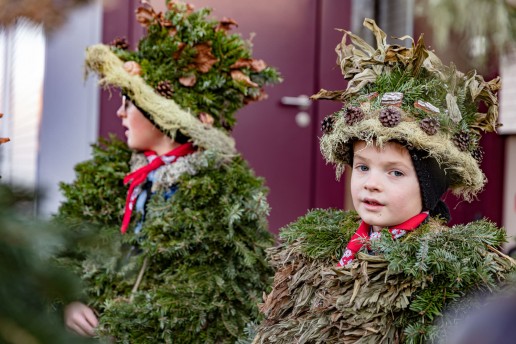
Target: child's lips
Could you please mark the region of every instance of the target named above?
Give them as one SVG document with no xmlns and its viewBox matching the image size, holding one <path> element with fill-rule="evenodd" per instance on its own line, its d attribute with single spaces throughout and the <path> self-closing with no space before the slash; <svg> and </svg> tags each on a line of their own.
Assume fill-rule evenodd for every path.
<svg viewBox="0 0 516 344">
<path fill-rule="evenodd" d="M 377 210 L 383 207 L 385 205 L 380 202 L 374 199 L 366 198 L 362 200 L 362 202 L 366 209 L 371 210 Z"/>
</svg>

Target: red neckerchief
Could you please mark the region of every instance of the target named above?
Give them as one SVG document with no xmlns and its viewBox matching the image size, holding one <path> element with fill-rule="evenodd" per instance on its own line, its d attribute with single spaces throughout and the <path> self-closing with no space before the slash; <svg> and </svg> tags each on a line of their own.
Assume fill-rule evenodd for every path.
<svg viewBox="0 0 516 344">
<path fill-rule="evenodd" d="M 362 221 L 359 227 L 352 237 L 348 244 L 344 253 L 337 266 L 342 267 L 347 265 L 354 259 L 356 254 L 370 238 L 369 229 L 370 225 Z M 428 212 L 423 212 L 396 226 L 389 227 L 389 230 L 394 240 L 417 228 L 428 216 Z M 373 237 L 379 237 L 380 232 L 376 233 L 373 233 Z"/>
<path fill-rule="evenodd" d="M 192 143 L 185 143 L 178 147 L 163 155 L 159 156 L 153 151 L 145 151 L 144 153 L 150 163 L 128 174 L 124 179 L 124 184 L 130 183 L 129 189 L 127 195 L 123 220 L 120 232 L 125 233 L 129 224 L 134 205 L 139 194 L 139 192 L 136 188 L 145 181 L 149 173 L 166 164 L 170 164 L 176 161 L 180 157 L 193 153 L 195 150 Z"/>
</svg>

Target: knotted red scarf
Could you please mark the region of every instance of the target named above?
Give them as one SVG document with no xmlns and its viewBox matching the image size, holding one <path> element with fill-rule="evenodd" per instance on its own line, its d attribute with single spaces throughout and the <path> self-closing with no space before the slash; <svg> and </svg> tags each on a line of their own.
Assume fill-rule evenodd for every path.
<svg viewBox="0 0 516 344">
<path fill-rule="evenodd" d="M 124 184 L 130 183 L 129 189 L 127 195 L 123 220 L 120 232 L 125 233 L 130 222 L 131 215 L 139 192 L 136 192 L 136 188 L 145 181 L 149 173 L 164 165 L 173 163 L 180 157 L 193 153 L 195 150 L 192 143 L 185 143 L 178 147 L 163 155 L 159 156 L 153 151 L 145 151 L 144 153 L 150 163 L 128 174 L 124 179 Z"/>
<path fill-rule="evenodd" d="M 371 237 L 379 237 L 380 232 L 374 233 L 370 236 L 369 232 L 370 230 L 370 225 L 362 221 L 359 227 L 352 237 L 348 244 L 344 253 L 337 266 L 342 267 L 347 265 L 354 259 L 356 254 Z M 389 230 L 394 240 L 417 228 L 428 216 L 428 212 L 423 212 L 396 226 L 389 227 Z"/>
</svg>

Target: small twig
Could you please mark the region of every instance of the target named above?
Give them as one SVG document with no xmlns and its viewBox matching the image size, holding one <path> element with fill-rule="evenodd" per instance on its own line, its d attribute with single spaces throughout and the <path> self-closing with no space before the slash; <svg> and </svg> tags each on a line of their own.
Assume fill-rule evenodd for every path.
<svg viewBox="0 0 516 344">
<path fill-rule="evenodd" d="M 141 282 L 148 263 L 148 257 L 145 257 L 142 266 L 140 270 L 136 281 L 135 284 L 132 289 L 130 297 L 129 302 L 132 303 L 134 296 L 138 289 Z"/>
<path fill-rule="evenodd" d="M 487 245 L 488 248 L 498 254 L 506 258 L 510 261 L 512 265 L 516 265 L 516 260 L 513 258 L 503 253 L 492 246 L 491 245 Z"/>
</svg>

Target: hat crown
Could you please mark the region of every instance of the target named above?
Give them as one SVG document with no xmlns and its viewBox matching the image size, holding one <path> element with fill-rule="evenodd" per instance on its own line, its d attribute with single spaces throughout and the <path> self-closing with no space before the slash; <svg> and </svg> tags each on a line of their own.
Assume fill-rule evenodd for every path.
<svg viewBox="0 0 516 344">
<path fill-rule="evenodd" d="M 136 17 L 139 23 L 146 28 L 146 35 L 140 39 L 137 51 L 131 51 L 126 43 L 118 39 L 111 43 L 113 52 L 124 62 L 135 61 L 140 68 L 139 74 L 147 84 L 163 97 L 174 100 L 180 107 L 198 116 L 206 114 L 213 118 L 215 127 L 231 130 L 235 123 L 235 112 L 246 104 L 266 98 L 263 87 L 267 84 L 278 83 L 281 79 L 278 72 L 265 64 L 263 60 L 253 59 L 251 51 L 251 43 L 237 34 L 229 34 L 230 29 L 238 24 L 233 19 L 225 18 L 221 20 L 208 19 L 212 9 L 204 8 L 196 11 L 192 5 L 176 1 L 167 1 L 167 11 L 158 13 L 149 3 L 145 2 L 136 10 Z M 130 94 L 131 90 L 123 90 Z"/>
</svg>

